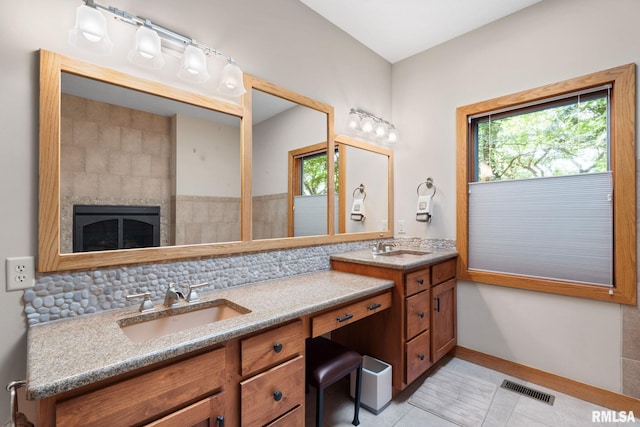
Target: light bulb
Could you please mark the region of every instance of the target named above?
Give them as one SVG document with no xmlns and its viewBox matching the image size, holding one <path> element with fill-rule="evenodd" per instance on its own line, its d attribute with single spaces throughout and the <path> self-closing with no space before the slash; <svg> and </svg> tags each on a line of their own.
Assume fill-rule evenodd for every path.
<svg viewBox="0 0 640 427">
<path fill-rule="evenodd" d="M 399 138 L 399 134 L 397 129 L 392 125 L 389 130 L 387 136 L 387 140 L 389 143 L 393 143 L 397 142 Z"/>
<path fill-rule="evenodd" d="M 387 126 L 386 124 L 382 122 L 378 122 L 375 126 L 374 130 L 376 137 L 380 138 L 384 137 L 387 133 Z"/>
<path fill-rule="evenodd" d="M 202 49 L 192 45 L 190 45 L 185 48 L 181 70 L 177 76 L 186 81 L 198 83 L 202 83 L 209 79 L 206 60 L 206 56 Z"/>
<path fill-rule="evenodd" d="M 161 50 L 161 40 L 158 34 L 150 28 L 141 25 L 136 32 L 136 42 L 134 48 L 128 53 L 128 60 L 137 65 L 148 68 L 157 69 L 161 68 L 164 64 L 164 59 Z"/>
<path fill-rule="evenodd" d="M 373 131 L 374 127 L 374 123 L 372 118 L 370 117 L 364 117 L 361 122 L 361 126 L 362 132 L 367 133 L 369 133 Z"/>
<path fill-rule="evenodd" d="M 232 61 L 230 61 L 222 68 L 220 80 L 218 87 L 218 91 L 222 94 L 230 96 L 240 96 L 246 93 L 243 83 L 243 74 L 241 69 Z"/>
<path fill-rule="evenodd" d="M 104 54 L 110 53 L 113 45 L 108 35 L 105 16 L 98 10 L 86 5 L 80 5 L 76 10 L 76 22 L 75 27 L 70 30 L 68 35 L 70 44 L 76 47 Z"/>
<path fill-rule="evenodd" d="M 360 123 L 360 118 L 358 114 L 355 111 L 351 110 L 351 111 L 347 117 L 346 124 L 346 128 L 352 131 L 354 131 L 358 130 Z"/>
</svg>

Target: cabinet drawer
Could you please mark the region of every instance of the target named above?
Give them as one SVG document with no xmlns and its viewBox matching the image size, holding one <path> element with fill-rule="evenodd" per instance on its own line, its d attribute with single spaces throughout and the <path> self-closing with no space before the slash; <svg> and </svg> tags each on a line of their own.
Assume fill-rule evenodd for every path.
<svg viewBox="0 0 640 427">
<path fill-rule="evenodd" d="M 456 258 L 434 265 L 431 268 L 432 279 L 431 284 L 435 285 L 443 282 L 454 277 L 456 273 Z"/>
<path fill-rule="evenodd" d="M 298 406 L 293 410 L 269 424 L 265 427 L 304 427 L 305 423 L 305 414 L 303 406 Z"/>
<path fill-rule="evenodd" d="M 240 383 L 241 401 L 241 424 L 249 426 L 263 425 L 279 417 L 304 402 L 305 373 L 304 356 L 299 356 L 294 359 L 262 373 Z"/>
<path fill-rule="evenodd" d="M 60 402 L 56 406 L 56 425 L 64 425 L 127 426 L 144 422 L 172 410 L 176 410 L 181 402 L 191 401 L 206 396 L 225 384 L 225 348 L 220 348 L 134 377 L 76 397 Z"/>
<path fill-rule="evenodd" d="M 298 354 L 302 354 L 304 350 L 304 340 L 302 334 L 302 321 L 296 321 L 296 322 L 262 333 L 261 334 L 241 341 L 241 375 L 245 376 L 265 368 L 282 362 Z"/>
<path fill-rule="evenodd" d="M 430 331 L 426 331 L 410 341 L 406 345 L 406 383 L 408 384 L 412 382 L 423 373 L 431 366 L 430 355 Z"/>
<path fill-rule="evenodd" d="M 406 296 L 410 296 L 416 293 L 424 290 L 430 288 L 430 269 L 426 268 L 412 273 L 407 274 L 405 281 L 405 286 Z"/>
<path fill-rule="evenodd" d="M 390 307 L 392 299 L 391 292 L 386 293 L 365 299 L 314 317 L 312 319 L 312 337 L 316 337 L 349 324 L 386 309 Z"/>
<path fill-rule="evenodd" d="M 146 427 L 188 427 L 205 425 L 212 427 L 222 427 L 224 424 L 225 404 L 224 397 L 224 391 L 223 391 L 200 401 L 173 413 L 150 424 L 147 424 Z"/>
<path fill-rule="evenodd" d="M 407 340 L 409 340 L 425 330 L 429 329 L 430 321 L 430 292 L 427 290 L 406 298 L 406 324 Z"/>
</svg>

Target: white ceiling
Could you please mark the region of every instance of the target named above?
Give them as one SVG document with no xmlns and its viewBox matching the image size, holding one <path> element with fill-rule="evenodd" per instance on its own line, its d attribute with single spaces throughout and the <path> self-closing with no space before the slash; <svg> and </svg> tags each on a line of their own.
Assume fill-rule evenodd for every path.
<svg viewBox="0 0 640 427">
<path fill-rule="evenodd" d="M 536 3 L 542 0 L 299 0 L 303 3 L 366 46 L 392 63 L 396 62 L 440 44 Z"/>
</svg>

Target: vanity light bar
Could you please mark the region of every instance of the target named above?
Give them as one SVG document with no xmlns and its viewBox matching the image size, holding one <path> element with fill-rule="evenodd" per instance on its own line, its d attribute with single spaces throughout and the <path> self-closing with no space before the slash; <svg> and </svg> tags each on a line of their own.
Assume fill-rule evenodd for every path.
<svg viewBox="0 0 640 427">
<path fill-rule="evenodd" d="M 178 49 L 169 46 L 165 43 L 164 47 L 183 54 L 182 64 L 178 77 L 186 81 L 194 83 L 203 83 L 209 79 L 206 60 L 207 56 L 212 56 L 224 59 L 228 63 L 221 69 L 217 90 L 221 94 L 231 96 L 240 96 L 246 92 L 243 83 L 243 73 L 232 58 L 225 55 L 215 49 L 197 42 L 193 39 L 125 11 L 112 6 L 105 6 L 97 3 L 93 0 L 83 0 L 84 4 L 78 7 L 76 13 L 76 25 L 69 33 L 69 40 L 72 45 L 105 54 L 110 53 L 112 45 L 107 32 L 106 21 L 101 11 L 108 12 L 120 21 L 138 27 L 136 35 L 136 47 L 130 52 L 128 59 L 136 65 L 148 68 L 159 69 L 165 64 L 162 55 L 162 40 L 170 41 L 185 48 L 182 52 Z"/>
<path fill-rule="evenodd" d="M 93 0 L 83 0 L 86 6 L 105 11 L 112 14 L 121 21 L 138 27 L 144 26 L 156 31 L 160 37 L 186 46 L 191 45 L 203 50 L 209 56 L 214 56 L 222 58 L 231 63 L 235 62 L 232 58 L 215 49 L 202 44 L 191 38 L 178 33 L 165 27 L 155 24 L 150 20 L 139 17 L 121 9 L 111 6 L 105 6 L 97 3 Z"/>
<path fill-rule="evenodd" d="M 399 135 L 395 125 L 381 118 L 363 110 L 351 108 L 347 119 L 346 126 L 348 130 L 365 136 L 372 136 L 377 140 L 386 143 L 395 143 L 399 140 Z"/>
</svg>

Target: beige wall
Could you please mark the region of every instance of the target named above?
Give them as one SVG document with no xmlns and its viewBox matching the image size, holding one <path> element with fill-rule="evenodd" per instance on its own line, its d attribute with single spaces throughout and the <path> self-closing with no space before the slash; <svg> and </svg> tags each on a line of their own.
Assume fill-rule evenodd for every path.
<svg viewBox="0 0 640 427">
<path fill-rule="evenodd" d="M 76 50 L 67 43 L 68 31 L 75 21 L 75 9 L 82 3 L 77 0 L 34 0 L 26 2 L 0 2 L 0 92 L 2 96 L 0 108 L 0 213 L 0 321 L 3 325 L 0 337 L 0 389 L 12 380 L 25 378 L 26 352 L 26 321 L 22 311 L 21 292 L 6 292 L 4 258 L 37 254 L 38 171 L 38 49 L 43 48 L 146 78 L 160 80 L 176 86 L 187 87 L 175 78 L 177 60 L 168 56 L 166 68 L 156 73 L 134 67 L 125 60 L 135 28 L 108 19 L 113 41 L 117 46 L 111 56 L 103 57 Z M 187 3 L 168 0 L 105 0 L 104 2 L 161 23 L 233 56 L 244 71 L 335 106 L 337 117 L 344 117 L 352 106 L 367 106 L 375 113 L 385 117 L 391 116 L 391 65 L 295 0 L 194 0 Z M 0 424 L 8 418 L 8 397 L 0 400 Z M 215 84 L 200 86 L 200 92 L 211 93 Z"/>
<path fill-rule="evenodd" d="M 640 26 L 636 23 L 640 12 L 640 2 L 633 0 L 545 0 L 536 5 L 401 62 L 393 65 L 393 120 L 402 132 L 402 142 L 396 149 L 395 218 L 407 220 L 408 235 L 455 238 L 456 159 L 455 154 L 455 111 L 457 107 L 629 63 L 640 63 Z M 626 357 L 622 359 L 622 337 L 630 333 L 629 328 L 622 329 L 622 309 L 619 305 L 471 283 L 459 283 L 458 325 L 460 345 L 617 392 L 623 391 L 623 384 L 638 378 L 640 351 L 625 348 Z M 415 204 L 415 187 L 426 175 L 432 176 L 438 188 L 433 222 L 428 225 L 413 222 L 412 215 Z M 626 323 L 636 325 L 640 318 L 636 308 L 625 308 Z M 627 393 L 640 396 L 640 387 L 633 393 L 625 386 Z M 640 328 L 634 328 L 636 338 Z"/>
</svg>

